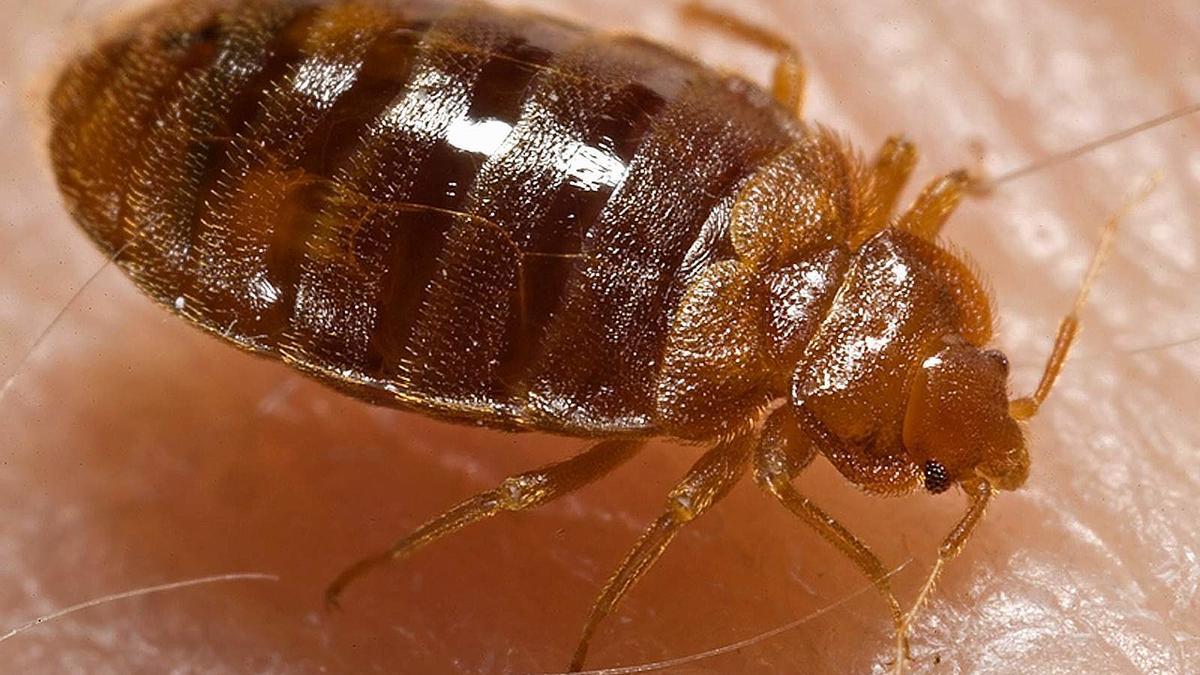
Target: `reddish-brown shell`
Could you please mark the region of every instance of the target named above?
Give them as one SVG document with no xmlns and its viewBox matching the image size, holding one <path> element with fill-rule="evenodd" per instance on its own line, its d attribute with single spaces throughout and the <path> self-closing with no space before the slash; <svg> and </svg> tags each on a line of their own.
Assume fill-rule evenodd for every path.
<svg viewBox="0 0 1200 675">
<path fill-rule="evenodd" d="M 53 160 L 63 193 L 81 225 L 150 296 L 206 330 L 373 401 L 509 428 L 536 428 L 582 435 L 655 433 L 662 427 L 655 394 L 671 320 L 690 280 L 731 253 L 729 226 L 735 196 L 753 174 L 803 134 L 797 121 L 755 86 L 637 38 L 594 34 L 543 16 L 438 2 L 276 1 L 187 3 L 151 14 L 70 66 L 53 95 Z"/>
<path fill-rule="evenodd" d="M 869 490 L 896 492 L 914 486 L 919 468 L 902 442 L 908 400 L 921 363 L 949 338 L 982 347 L 992 334 L 987 299 L 973 275 L 949 252 L 886 218 L 890 198 L 876 195 L 875 176 L 832 133 L 805 126 L 758 87 L 637 38 L 592 33 L 543 16 L 439 2 L 245 0 L 174 5 L 159 9 L 70 66 L 53 95 L 52 157 L 62 190 L 81 225 L 149 295 L 202 328 L 368 400 L 481 424 L 591 436 L 666 435 L 703 441 L 749 428 L 771 400 L 789 399 L 810 432 L 838 439 L 823 450 L 848 478 Z"/>
</svg>

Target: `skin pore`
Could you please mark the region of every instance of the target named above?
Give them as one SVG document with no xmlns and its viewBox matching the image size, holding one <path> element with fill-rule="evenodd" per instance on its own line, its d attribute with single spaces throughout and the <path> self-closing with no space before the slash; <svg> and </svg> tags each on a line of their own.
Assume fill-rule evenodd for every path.
<svg viewBox="0 0 1200 675">
<path fill-rule="evenodd" d="M 583 450 L 581 441 L 464 428 L 362 404 L 216 342 L 155 307 L 112 267 L 71 299 L 104 262 L 61 208 L 43 156 L 40 81 L 71 44 L 129 2 L 59 0 L 5 5 L 1 142 L 0 379 L 16 375 L 0 404 L 0 631 L 57 608 L 107 593 L 214 573 L 245 571 L 277 573 L 282 580 L 201 587 L 95 608 L 0 643 L 0 659 L 14 670 L 153 670 L 175 665 L 214 672 L 540 672 L 564 667 L 595 594 L 700 450 L 656 443 L 601 483 L 537 512 L 493 519 L 364 579 L 345 595 L 345 612 L 330 616 L 320 607 L 323 588 L 343 566 L 390 543 L 429 516 L 507 476 Z M 1031 477 L 1025 489 L 1000 495 L 962 557 L 952 563 L 912 635 L 914 672 L 1193 672 L 1200 668 L 1200 476 L 1194 451 L 1199 446 L 1200 336 L 1199 118 L 1192 117 L 1028 177 L 961 207 L 945 236 L 970 254 L 995 290 L 999 346 L 1012 362 L 1014 394 L 1032 391 L 1060 316 L 1068 309 L 1105 217 L 1150 173 L 1163 171 L 1163 185 L 1126 222 L 1083 317 L 1085 332 L 1057 388 L 1030 429 Z M 1012 2 L 966 9 L 954 3 L 711 1 L 794 39 L 810 67 L 807 116 L 844 132 L 865 152 L 902 130 L 923 154 L 912 185 L 972 161 L 971 140 L 984 141 L 989 169 L 999 173 L 1200 99 L 1196 43 L 1200 22 L 1186 0 L 1136 7 L 1128 3 Z M 595 637 L 589 666 L 628 665 L 680 656 L 748 638 L 843 599 L 868 585 L 854 567 L 746 480 L 718 508 L 685 531 Z M 892 581 L 902 602 L 910 601 L 964 502 L 960 491 L 887 500 L 859 495 L 819 459 L 798 484 L 894 565 L 913 559 Z M 790 633 L 689 667 L 709 672 L 872 672 L 891 659 L 890 619 L 881 600 L 866 591 Z M 676 20 L 668 4 L 610 0 L 601 14 L 586 0 L 540 0 L 520 3 L 611 29 L 633 29 L 765 80 L 768 56 Z M 70 300 L 62 319 L 25 362 L 38 336 Z"/>
</svg>

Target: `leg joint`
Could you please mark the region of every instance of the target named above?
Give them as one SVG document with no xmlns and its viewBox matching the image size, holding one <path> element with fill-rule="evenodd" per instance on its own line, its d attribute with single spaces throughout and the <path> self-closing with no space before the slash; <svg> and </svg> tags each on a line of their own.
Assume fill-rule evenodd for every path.
<svg viewBox="0 0 1200 675">
<path fill-rule="evenodd" d="M 779 453 L 772 452 L 761 456 L 755 464 L 754 471 L 754 479 L 759 486 L 777 496 L 789 484 L 792 478 L 791 464 Z"/>
<path fill-rule="evenodd" d="M 691 491 L 687 490 L 683 490 L 672 493 L 667 500 L 667 511 L 675 522 L 681 524 L 689 522 L 699 515 L 700 507 L 697 503 Z"/>
<path fill-rule="evenodd" d="M 545 478 L 541 476 L 525 474 L 506 478 L 495 491 L 497 502 L 500 508 L 510 511 L 517 511 L 527 509 L 537 505 L 550 495 Z"/>
</svg>

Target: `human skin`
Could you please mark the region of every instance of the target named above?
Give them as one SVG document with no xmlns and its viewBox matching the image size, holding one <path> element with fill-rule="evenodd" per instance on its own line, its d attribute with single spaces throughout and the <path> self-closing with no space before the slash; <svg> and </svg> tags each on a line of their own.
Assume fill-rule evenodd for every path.
<svg viewBox="0 0 1200 675">
<path fill-rule="evenodd" d="M 344 612 L 325 613 L 320 593 L 342 567 L 379 549 L 461 498 L 586 447 L 579 440 L 469 428 L 366 405 L 211 339 L 155 307 L 112 266 L 88 280 L 105 263 L 62 209 L 44 154 L 44 93 L 56 62 L 128 2 L 53 0 L 0 6 L 0 81 L 6 89 L 0 108 L 0 378 L 13 380 L 0 401 L 0 629 L 81 600 L 163 582 L 237 570 L 277 574 L 279 582 L 230 582 L 109 604 L 48 623 L 0 644 L 0 663 L 10 672 L 364 672 L 465 673 L 549 672 L 566 666 L 591 600 L 701 449 L 656 442 L 602 482 L 535 512 L 497 517 L 361 580 L 345 595 Z M 1013 360 L 1013 395 L 1031 391 L 1105 220 L 1149 174 L 1163 172 L 1158 190 L 1128 217 L 1083 317 L 1085 330 L 1052 398 L 1029 428 L 1033 473 L 1024 489 L 1002 494 L 912 630 L 913 671 L 937 673 L 1200 673 L 1200 361 L 1200 119 L 1199 114 L 1012 183 L 962 207 L 945 233 L 956 248 L 967 251 L 995 291 L 999 346 Z M 864 153 L 903 131 L 923 152 L 913 187 L 974 160 L 973 141 L 982 141 L 989 171 L 1005 171 L 1200 99 L 1200 16 L 1191 0 L 1146 3 L 1019 0 L 991 3 L 710 1 L 784 34 L 801 48 L 811 71 L 807 116 L 845 132 Z M 595 636 L 589 666 L 629 665 L 687 655 L 754 636 L 832 605 L 831 609 L 781 635 L 673 672 L 815 673 L 882 672 L 891 658 L 891 624 L 884 605 L 850 563 L 747 480 L 725 501 L 686 530 Z M 902 603 L 911 600 L 965 501 L 960 492 L 889 499 L 861 495 L 820 459 L 797 482 L 802 490 L 839 517 L 893 567 L 909 561 L 892 579 Z M 512 0 L 609 29 L 636 31 L 692 50 L 708 62 L 765 78 L 768 56 L 677 20 L 669 4 L 630 0 Z"/>
</svg>

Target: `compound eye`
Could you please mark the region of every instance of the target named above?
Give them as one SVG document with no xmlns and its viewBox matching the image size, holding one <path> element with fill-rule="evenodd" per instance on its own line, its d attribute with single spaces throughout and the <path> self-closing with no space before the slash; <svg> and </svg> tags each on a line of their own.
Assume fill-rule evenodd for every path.
<svg viewBox="0 0 1200 675">
<path fill-rule="evenodd" d="M 925 489 L 932 494 L 938 494 L 948 490 L 952 483 L 950 476 L 945 467 L 940 463 L 934 460 L 928 460 L 923 464 L 924 480 Z"/>
</svg>

